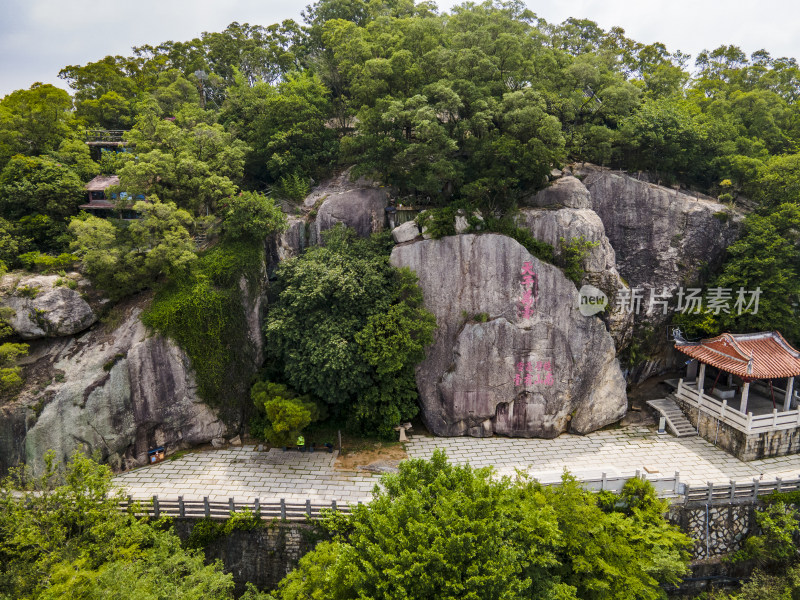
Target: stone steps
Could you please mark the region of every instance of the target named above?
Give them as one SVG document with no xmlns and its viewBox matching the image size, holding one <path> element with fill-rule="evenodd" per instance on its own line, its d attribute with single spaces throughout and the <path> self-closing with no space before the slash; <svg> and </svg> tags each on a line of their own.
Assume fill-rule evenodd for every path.
<svg viewBox="0 0 800 600">
<path fill-rule="evenodd" d="M 666 418 L 667 428 L 677 437 L 683 437 L 698 436 L 697 432 L 675 402 L 672 394 L 666 398 L 647 401 L 648 405 Z"/>
</svg>

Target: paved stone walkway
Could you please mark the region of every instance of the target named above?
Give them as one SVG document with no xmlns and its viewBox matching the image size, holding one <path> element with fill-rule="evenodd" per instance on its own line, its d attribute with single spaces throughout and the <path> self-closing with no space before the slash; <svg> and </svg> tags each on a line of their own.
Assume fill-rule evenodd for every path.
<svg viewBox="0 0 800 600">
<path fill-rule="evenodd" d="M 585 436 L 563 435 L 555 440 L 494 438 L 440 438 L 415 436 L 405 445 L 410 457 L 429 458 L 437 447 L 445 450 L 452 461 L 480 466 L 493 466 L 500 475 L 514 475 L 516 468 L 526 471 L 543 482 L 558 480 L 565 467 L 578 477 L 596 477 L 605 471 L 609 477 L 634 474 L 636 470 L 648 469 L 655 476 L 671 476 L 678 470 L 682 481 L 691 485 L 704 485 L 709 481 L 725 485 L 730 480 L 749 483 L 754 477 L 772 481 L 777 475 L 786 479 L 800 477 L 800 455 L 742 462 L 698 437 L 676 438 L 669 435 L 660 436 L 646 428 L 624 428 L 598 432 Z M 285 498 L 287 502 L 329 502 L 333 500 L 344 502 L 368 501 L 379 476 L 366 473 L 334 470 L 333 466 L 337 455 L 323 452 L 303 453 L 273 449 L 268 452 L 259 452 L 250 447 L 192 452 L 156 465 L 141 468 L 118 476 L 115 481 L 135 498 L 145 499 L 156 495 L 171 499 L 181 495 L 186 499 L 226 500 L 233 496 L 238 501 L 250 502 L 257 498 L 264 502 Z"/>
<path fill-rule="evenodd" d="M 285 498 L 288 503 L 304 503 L 307 498 L 316 503 L 335 500 L 347 503 L 370 499 L 370 493 L 379 478 L 373 474 L 334 470 L 333 466 L 338 453 L 317 452 L 311 453 L 273 449 L 267 452 L 259 452 L 249 445 L 241 448 L 192 452 L 171 460 L 133 470 L 114 478 L 117 484 L 126 488 L 128 494 L 137 499 L 146 499 L 156 495 L 165 499 L 174 499 L 183 494 L 185 500 L 200 500 L 207 495 L 211 501 L 225 501 L 232 497 L 241 502 L 251 502 L 258 498 L 264 503 Z"/>
<path fill-rule="evenodd" d="M 511 439 L 498 437 L 486 438 L 447 438 L 415 437 L 407 446 L 409 456 L 428 459 L 436 448 L 443 448 L 453 462 L 468 462 L 474 466 L 493 466 L 500 475 L 513 475 L 516 469 L 524 470 L 543 482 L 558 481 L 565 468 L 580 479 L 600 476 L 603 471 L 609 476 L 634 475 L 637 470 L 655 472 L 651 477 L 670 477 L 678 470 L 682 482 L 692 485 L 704 485 L 709 481 L 719 484 L 726 484 L 730 481 L 749 482 L 755 477 L 773 481 L 777 475 L 785 479 L 800 477 L 800 455 L 772 458 L 748 462 L 741 461 L 699 437 L 677 438 L 670 435 L 659 435 L 650 429 L 631 427 L 597 432 L 584 436 L 564 435 L 552 440 Z"/>
</svg>

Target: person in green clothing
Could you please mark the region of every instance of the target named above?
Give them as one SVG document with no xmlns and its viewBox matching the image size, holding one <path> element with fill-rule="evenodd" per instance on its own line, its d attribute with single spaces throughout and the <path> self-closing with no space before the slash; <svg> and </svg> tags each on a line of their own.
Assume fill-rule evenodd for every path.
<svg viewBox="0 0 800 600">
<path fill-rule="evenodd" d="M 301 434 L 297 439 L 297 446 L 299 451 L 303 452 L 305 449 L 305 442 L 304 438 Z"/>
</svg>

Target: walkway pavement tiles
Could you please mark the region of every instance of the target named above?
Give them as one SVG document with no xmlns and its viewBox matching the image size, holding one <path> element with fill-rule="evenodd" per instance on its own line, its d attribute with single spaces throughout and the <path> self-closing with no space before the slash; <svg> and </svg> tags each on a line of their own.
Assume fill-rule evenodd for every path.
<svg viewBox="0 0 800 600">
<path fill-rule="evenodd" d="M 668 477 L 679 471 L 682 482 L 692 485 L 726 484 L 730 481 L 749 482 L 754 478 L 767 479 L 800 477 L 800 454 L 742 462 L 699 437 L 677 438 L 638 427 L 602 431 L 583 436 L 565 434 L 553 440 L 508 438 L 442 438 L 414 435 L 405 446 L 411 458 L 429 458 L 436 448 L 442 448 L 454 463 L 471 463 L 475 467 L 494 467 L 498 475 L 514 476 L 519 469 L 544 482 L 558 481 L 565 468 L 578 478 L 599 477 L 604 471 L 609 477 L 631 475 L 647 467 L 651 477 Z M 135 499 L 146 499 L 156 495 L 167 500 L 183 495 L 186 500 L 235 498 L 242 501 L 274 502 L 281 498 L 297 502 L 309 499 L 314 503 L 370 501 L 372 488 L 379 482 L 379 476 L 365 472 L 334 470 L 337 453 L 284 451 L 279 449 L 259 452 L 253 446 L 227 450 L 197 451 L 119 475 L 114 482 Z"/>
</svg>

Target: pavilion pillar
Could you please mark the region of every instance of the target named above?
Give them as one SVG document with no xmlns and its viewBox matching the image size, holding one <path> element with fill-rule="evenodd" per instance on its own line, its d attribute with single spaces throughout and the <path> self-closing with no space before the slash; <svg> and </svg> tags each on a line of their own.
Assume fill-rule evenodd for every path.
<svg viewBox="0 0 800 600">
<path fill-rule="evenodd" d="M 750 382 L 745 380 L 742 390 L 741 395 L 740 412 L 747 415 L 747 403 L 749 392 Z"/>
<path fill-rule="evenodd" d="M 698 393 L 701 394 L 703 393 L 705 376 L 706 367 L 706 363 L 700 363 L 699 373 L 697 379 L 697 385 Z"/>
<path fill-rule="evenodd" d="M 791 404 L 793 391 L 794 377 L 787 378 L 786 391 L 783 410 L 788 412 L 791 408 Z"/>
</svg>

